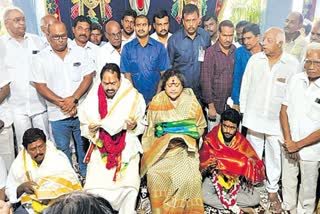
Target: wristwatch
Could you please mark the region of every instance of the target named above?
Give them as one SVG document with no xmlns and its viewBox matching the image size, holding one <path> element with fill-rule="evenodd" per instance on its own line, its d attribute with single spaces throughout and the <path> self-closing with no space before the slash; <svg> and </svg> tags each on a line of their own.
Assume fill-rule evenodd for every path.
<svg viewBox="0 0 320 214">
<path fill-rule="evenodd" d="M 78 99 L 74 97 L 73 96 L 74 100 L 74 104 L 78 104 L 79 100 L 80 99 Z"/>
</svg>

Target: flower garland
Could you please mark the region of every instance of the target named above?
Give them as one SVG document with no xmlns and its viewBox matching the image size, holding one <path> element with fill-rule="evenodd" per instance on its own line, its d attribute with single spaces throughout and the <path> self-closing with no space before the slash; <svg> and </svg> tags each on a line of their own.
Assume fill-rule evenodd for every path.
<svg viewBox="0 0 320 214">
<path fill-rule="evenodd" d="M 218 195 L 218 197 L 223 205 L 225 209 L 231 210 L 234 213 L 239 214 L 243 214 L 243 211 L 237 206 L 236 199 L 237 194 L 240 188 L 240 183 L 238 179 L 236 179 L 232 186 L 231 186 L 229 190 L 223 187 L 223 185 L 218 181 L 220 180 L 221 182 L 221 178 L 219 178 L 223 175 L 219 175 L 215 170 L 212 174 L 212 182 Z"/>
</svg>

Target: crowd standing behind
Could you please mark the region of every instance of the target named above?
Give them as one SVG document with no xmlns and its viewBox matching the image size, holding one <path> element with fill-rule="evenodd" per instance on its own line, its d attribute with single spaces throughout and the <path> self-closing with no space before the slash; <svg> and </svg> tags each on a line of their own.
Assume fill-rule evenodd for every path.
<svg viewBox="0 0 320 214">
<path fill-rule="evenodd" d="M 42 37 L 26 33 L 26 17 L 20 9 L 15 7 L 6 9 L 3 16 L 4 26 L 8 33 L 0 38 L 0 211 L 11 213 L 9 202 L 16 213 L 55 213 L 64 206 L 64 214 L 76 210 L 86 210 L 87 205 L 91 203 L 96 213 L 135 213 L 141 179 L 146 179 L 152 213 L 204 213 L 205 205 L 235 213 L 243 213 L 261 204 L 261 192 L 266 191 L 268 196 L 267 206 L 263 207 L 273 213 L 314 213 L 316 206 L 316 188 L 318 184 L 320 158 L 320 20 L 308 26 L 300 12 L 288 13 L 283 29 L 274 26 L 261 33 L 258 24 L 242 20 L 237 23 L 226 20 L 219 21 L 215 15 L 208 12 L 204 17 L 200 17 L 198 7 L 188 3 L 182 10 L 182 28 L 174 32 L 169 32 L 170 14 L 161 8 L 154 13 L 152 24 L 146 15 L 139 15 L 131 9 L 125 11 L 120 23 L 111 19 L 100 25 L 81 15 L 73 20 L 73 40 L 69 39 L 66 26 L 50 14 L 41 18 Z M 300 32 L 310 31 L 310 39 Z M 87 193 L 72 193 L 82 189 Z M 241 126 L 248 131 L 240 133 Z M 150 35 L 153 26 L 155 32 Z M 83 199 L 83 204 L 76 202 Z"/>
</svg>

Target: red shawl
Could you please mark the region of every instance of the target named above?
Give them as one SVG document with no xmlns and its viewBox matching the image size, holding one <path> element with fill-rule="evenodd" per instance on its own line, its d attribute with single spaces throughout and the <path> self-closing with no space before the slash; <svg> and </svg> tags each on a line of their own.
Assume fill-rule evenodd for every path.
<svg viewBox="0 0 320 214">
<path fill-rule="evenodd" d="M 249 181 L 253 183 L 262 182 L 265 178 L 265 172 L 263 162 L 259 158 L 255 152 L 249 141 L 238 132 L 236 133 L 235 137 L 232 141 L 229 146 L 227 146 L 219 140 L 218 134 L 222 135 L 220 125 L 213 128 L 211 132 L 209 132 L 205 138 L 203 145 L 199 152 L 200 158 L 200 170 L 203 171 L 207 169 L 210 166 L 215 163 L 216 165 L 215 169 L 219 171 L 224 174 L 232 176 L 243 176 Z"/>
<path fill-rule="evenodd" d="M 126 131 L 122 131 L 114 136 L 110 136 L 110 134 L 106 132 L 103 128 L 100 128 L 99 138 L 103 143 L 102 149 L 98 147 L 101 154 L 103 155 L 107 155 L 107 159 L 106 166 L 107 169 L 110 169 L 114 167 L 117 167 L 113 181 L 116 177 L 116 173 L 120 170 L 121 166 L 121 153 L 126 145 L 125 140 L 126 135 Z M 101 84 L 100 84 L 98 89 L 99 111 L 101 119 L 105 118 L 108 112 L 108 109 L 106 96 L 103 88 Z"/>
</svg>

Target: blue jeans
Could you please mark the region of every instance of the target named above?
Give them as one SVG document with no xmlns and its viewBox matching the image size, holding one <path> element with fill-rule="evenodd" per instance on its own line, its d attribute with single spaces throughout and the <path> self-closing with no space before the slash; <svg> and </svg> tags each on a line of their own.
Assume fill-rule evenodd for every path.
<svg viewBox="0 0 320 214">
<path fill-rule="evenodd" d="M 72 136 L 74 140 L 76 148 L 78 162 L 79 164 L 79 169 L 81 176 L 85 177 L 86 175 L 86 170 L 87 166 L 88 165 L 83 162 L 85 155 L 84 151 L 83 150 L 83 143 L 81 137 L 80 126 L 80 122 L 77 116 L 65 119 L 56 121 L 50 121 L 52 128 L 52 132 L 57 148 L 65 153 L 69 159 L 72 165 L 72 162 L 70 148 L 70 140 Z"/>
</svg>

